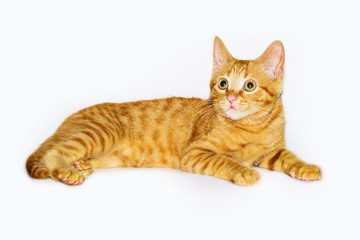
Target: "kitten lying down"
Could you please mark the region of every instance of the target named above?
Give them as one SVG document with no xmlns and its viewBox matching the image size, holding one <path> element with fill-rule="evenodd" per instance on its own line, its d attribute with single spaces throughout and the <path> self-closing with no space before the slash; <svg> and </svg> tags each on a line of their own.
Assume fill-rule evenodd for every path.
<svg viewBox="0 0 360 240">
<path fill-rule="evenodd" d="M 80 185 L 94 169 L 122 167 L 162 167 L 180 169 L 184 171 L 217 177 L 241 185 L 254 185 L 259 179 L 259 173 L 250 167 L 255 166 L 283 172 L 293 177 L 303 180 L 317 180 L 321 178 L 321 172 L 319 167 L 307 164 L 286 148 L 284 137 L 284 112 L 280 94 L 282 90 L 283 72 L 285 58 L 283 44 L 279 41 L 273 42 L 260 57 L 254 60 L 238 60 L 232 57 L 221 40 L 216 36 L 214 44 L 212 76 L 210 82 L 210 98 L 205 100 L 197 98 L 181 98 L 177 97 L 124 103 L 104 103 L 81 110 L 67 118 L 52 136 L 45 141 L 27 160 L 26 169 L 31 177 L 41 179 L 50 177 L 55 180 L 70 185 Z"/>
</svg>

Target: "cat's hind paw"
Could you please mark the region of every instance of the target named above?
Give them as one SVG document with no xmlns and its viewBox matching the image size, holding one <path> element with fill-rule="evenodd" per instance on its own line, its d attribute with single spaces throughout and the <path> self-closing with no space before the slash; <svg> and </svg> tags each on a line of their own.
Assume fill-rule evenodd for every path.
<svg viewBox="0 0 360 240">
<path fill-rule="evenodd" d="M 83 160 L 82 159 L 75 161 L 73 164 L 74 168 L 81 172 L 86 176 L 90 175 L 93 171 L 93 168 L 92 167 L 87 160 Z"/>
<path fill-rule="evenodd" d="M 52 178 L 61 182 L 68 185 L 74 185 L 72 186 L 79 185 L 84 182 L 85 179 L 84 174 L 75 169 L 71 168 L 64 168 L 60 169 L 56 169 L 52 172 L 51 176 Z"/>
</svg>

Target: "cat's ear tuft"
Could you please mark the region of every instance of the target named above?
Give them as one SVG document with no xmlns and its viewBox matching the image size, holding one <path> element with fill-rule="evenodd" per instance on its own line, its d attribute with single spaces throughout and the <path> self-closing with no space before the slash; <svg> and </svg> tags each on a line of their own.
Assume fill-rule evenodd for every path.
<svg viewBox="0 0 360 240">
<path fill-rule="evenodd" d="M 216 36 L 214 40 L 213 60 L 213 73 L 217 73 L 223 68 L 225 64 L 233 58 L 229 52 L 220 38 Z"/>
<path fill-rule="evenodd" d="M 285 59 L 285 54 L 283 45 L 281 41 L 277 40 L 270 44 L 269 46 L 260 57 L 258 57 L 255 61 L 259 63 L 263 68 L 266 73 L 267 73 L 275 80 L 282 76 L 284 67 Z"/>
</svg>

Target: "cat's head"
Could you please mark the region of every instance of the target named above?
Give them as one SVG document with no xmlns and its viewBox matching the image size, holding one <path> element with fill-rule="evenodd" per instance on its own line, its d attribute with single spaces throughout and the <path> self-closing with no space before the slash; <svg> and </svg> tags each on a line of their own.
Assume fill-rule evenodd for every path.
<svg viewBox="0 0 360 240">
<path fill-rule="evenodd" d="M 264 109 L 269 109 L 276 101 L 279 97 L 282 90 L 282 84 L 284 63 L 285 57 L 283 44 L 279 41 L 274 41 L 265 51 L 261 56 L 254 60 L 237 60 L 230 54 L 223 43 L 217 36 L 214 42 L 213 62 L 214 61 L 212 76 L 210 84 L 211 92 L 210 98 L 217 112 L 226 117 L 233 120 L 238 120 Z"/>
</svg>

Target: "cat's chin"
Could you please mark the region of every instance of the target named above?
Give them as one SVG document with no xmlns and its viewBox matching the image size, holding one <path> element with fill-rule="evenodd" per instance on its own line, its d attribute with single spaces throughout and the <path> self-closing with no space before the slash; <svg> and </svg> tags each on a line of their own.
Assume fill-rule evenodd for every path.
<svg viewBox="0 0 360 240">
<path fill-rule="evenodd" d="M 236 121 L 241 119 L 249 115 L 249 111 L 243 112 L 239 110 L 233 109 L 229 109 L 225 111 L 225 115 L 232 120 L 235 120 Z"/>
</svg>

